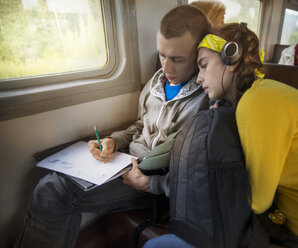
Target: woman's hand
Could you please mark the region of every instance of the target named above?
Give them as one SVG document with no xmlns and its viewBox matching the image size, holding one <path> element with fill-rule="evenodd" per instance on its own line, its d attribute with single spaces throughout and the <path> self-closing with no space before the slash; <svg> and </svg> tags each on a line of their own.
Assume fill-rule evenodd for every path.
<svg viewBox="0 0 298 248">
<path fill-rule="evenodd" d="M 212 109 L 220 107 L 218 106 L 220 105 L 216 102 L 212 105 L 210 105 L 209 109 Z"/>
</svg>

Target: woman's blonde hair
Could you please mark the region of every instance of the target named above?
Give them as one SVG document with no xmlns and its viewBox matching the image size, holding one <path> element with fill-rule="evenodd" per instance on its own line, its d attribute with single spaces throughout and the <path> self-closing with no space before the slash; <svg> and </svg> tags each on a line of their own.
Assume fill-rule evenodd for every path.
<svg viewBox="0 0 298 248">
<path fill-rule="evenodd" d="M 224 4 L 220 2 L 216 1 L 195 1 L 190 4 L 190 5 L 194 6 L 203 12 L 206 16 L 210 22 L 213 27 L 217 27 L 223 24 L 224 22 L 224 17 L 226 10 L 226 8 Z"/>
</svg>

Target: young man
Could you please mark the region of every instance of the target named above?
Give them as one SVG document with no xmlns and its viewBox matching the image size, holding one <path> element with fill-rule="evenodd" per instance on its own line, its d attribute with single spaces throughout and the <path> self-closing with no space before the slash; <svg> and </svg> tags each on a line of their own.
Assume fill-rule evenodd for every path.
<svg viewBox="0 0 298 248">
<path fill-rule="evenodd" d="M 199 42 L 209 30 L 210 25 L 203 13 L 191 5 L 183 5 L 173 9 L 162 19 L 157 36 L 157 46 L 162 67 L 152 78 L 144 88 L 140 97 L 138 118 L 136 122 L 126 130 L 113 133 L 110 138 L 102 139 L 102 154 L 99 149 L 97 141 L 90 141 L 88 145 L 92 154 L 99 160 L 103 155 L 107 162 L 110 154 L 115 150 L 129 146 L 129 153 L 142 159 L 153 148 L 164 141 L 168 135 L 180 129 L 184 123 L 198 111 L 203 97 L 203 92 L 201 88 L 196 82 L 196 48 Z M 102 185 L 88 192 L 84 192 L 71 181 L 54 173 L 48 175 L 41 179 L 33 192 L 29 202 L 28 216 L 25 221 L 25 228 L 15 247 L 40 247 L 44 248 L 51 247 L 73 247 L 79 232 L 82 212 L 96 212 L 102 215 L 113 212 L 147 207 L 152 205 L 151 193 L 159 193 L 164 191 L 161 186 L 165 182 L 163 178 L 156 177 L 152 180 L 142 174 L 136 167 L 136 161 L 134 161 L 134 168 L 131 172 L 124 175 L 124 181 L 134 186 L 137 190 L 126 184 L 119 178 Z M 140 188 L 137 186 L 141 180 Z"/>
</svg>

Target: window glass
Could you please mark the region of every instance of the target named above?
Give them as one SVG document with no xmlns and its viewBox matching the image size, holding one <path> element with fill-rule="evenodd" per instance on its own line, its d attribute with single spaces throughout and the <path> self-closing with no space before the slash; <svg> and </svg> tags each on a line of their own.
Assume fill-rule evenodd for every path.
<svg viewBox="0 0 298 248">
<path fill-rule="evenodd" d="M 1 0 L 0 5 L 0 79 L 4 79 L 35 76 L 37 75 L 96 69 L 104 67 L 108 61 L 101 5 L 101 0 Z"/>
<path fill-rule="evenodd" d="M 247 23 L 248 27 L 257 34 L 259 16 L 260 2 L 259 0 L 218 0 L 221 2 L 226 6 L 226 10 L 224 22 L 226 23 L 233 22 L 239 22 L 237 23 L 243 22 Z M 189 0 L 189 3 L 194 2 L 194 0 Z"/>
<path fill-rule="evenodd" d="M 298 11 L 297 11 L 290 9 L 286 9 L 284 18 L 282 31 L 281 36 L 281 44 L 289 45 L 293 45 L 298 43 Z"/>
</svg>

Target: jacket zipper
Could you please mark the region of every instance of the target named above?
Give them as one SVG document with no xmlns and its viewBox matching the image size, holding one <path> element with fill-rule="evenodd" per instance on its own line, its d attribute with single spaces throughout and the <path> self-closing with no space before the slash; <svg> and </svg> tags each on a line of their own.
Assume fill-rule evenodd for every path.
<svg viewBox="0 0 298 248">
<path fill-rule="evenodd" d="M 156 137 L 153 140 L 151 145 L 151 149 L 153 149 L 155 147 L 158 140 L 161 134 L 161 132 L 158 124 L 161 118 L 161 116 L 164 111 L 166 104 L 167 103 L 163 104 L 158 116 L 157 120 L 156 121 L 156 128 L 158 129 L 158 133 Z"/>
</svg>

